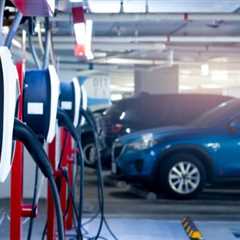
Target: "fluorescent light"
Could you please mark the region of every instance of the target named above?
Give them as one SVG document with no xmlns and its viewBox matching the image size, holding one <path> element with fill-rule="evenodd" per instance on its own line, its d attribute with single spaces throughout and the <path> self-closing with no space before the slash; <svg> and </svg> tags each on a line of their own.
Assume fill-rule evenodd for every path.
<svg viewBox="0 0 240 240">
<path fill-rule="evenodd" d="M 201 88 L 210 89 L 217 89 L 222 88 L 222 85 L 218 84 L 210 83 L 208 84 L 203 84 L 202 83 Z"/>
<path fill-rule="evenodd" d="M 207 64 L 202 64 L 201 67 L 201 75 L 204 76 L 208 76 L 209 74 L 209 65 Z"/>
<path fill-rule="evenodd" d="M 122 94 L 112 94 L 111 96 L 111 100 L 114 101 L 121 100 L 123 98 Z"/>
<path fill-rule="evenodd" d="M 192 73 L 192 71 L 191 70 L 183 69 L 184 70 L 180 70 L 180 74 L 187 75 L 191 75 Z"/>
<path fill-rule="evenodd" d="M 88 61 L 94 58 L 92 51 L 92 34 L 93 24 L 92 20 L 85 20 L 84 11 L 82 7 L 77 7 L 72 9 L 73 18 L 74 22 L 74 28 L 76 43 L 75 50 L 75 56 L 80 57 L 86 57 Z"/>
<path fill-rule="evenodd" d="M 75 23 L 74 25 L 74 28 L 75 36 L 77 44 L 85 44 L 85 23 L 83 22 L 79 23 Z"/>
<path fill-rule="evenodd" d="M 110 88 L 112 91 L 123 92 L 132 92 L 133 91 L 133 87 L 126 87 L 112 84 L 110 87 Z"/>
<path fill-rule="evenodd" d="M 216 71 L 212 71 L 211 74 L 211 80 L 215 82 L 223 82 L 227 83 L 229 79 L 228 76 L 228 71 L 224 70 L 214 70 Z"/>
<path fill-rule="evenodd" d="M 86 50 L 85 54 L 88 60 L 90 60 L 94 58 L 91 47 L 92 47 L 92 37 L 93 21 L 91 20 L 86 20 L 85 38 L 85 50 Z"/>
<path fill-rule="evenodd" d="M 84 1 L 82 0 L 70 0 L 71 3 L 82 3 Z"/>
<path fill-rule="evenodd" d="M 180 85 L 179 88 L 180 91 L 188 90 L 192 90 L 197 88 L 196 87 L 188 85 Z"/>
</svg>

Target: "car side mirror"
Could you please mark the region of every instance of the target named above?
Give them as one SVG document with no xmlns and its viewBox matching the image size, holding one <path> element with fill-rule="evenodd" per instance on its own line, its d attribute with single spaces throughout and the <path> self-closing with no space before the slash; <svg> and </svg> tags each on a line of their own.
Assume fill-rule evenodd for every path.
<svg viewBox="0 0 240 240">
<path fill-rule="evenodd" d="M 229 130 L 234 133 L 240 133 L 240 121 L 238 120 L 234 120 L 230 122 L 229 126 Z"/>
</svg>

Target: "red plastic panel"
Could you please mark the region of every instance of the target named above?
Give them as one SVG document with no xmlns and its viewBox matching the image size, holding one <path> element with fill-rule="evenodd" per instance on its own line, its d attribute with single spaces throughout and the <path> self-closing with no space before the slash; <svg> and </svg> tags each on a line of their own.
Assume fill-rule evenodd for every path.
<svg viewBox="0 0 240 240">
<path fill-rule="evenodd" d="M 72 10 L 73 22 L 76 23 L 80 23 L 85 22 L 84 10 L 82 6 L 78 7 L 73 7 Z"/>
<path fill-rule="evenodd" d="M 55 0 L 11 0 L 11 1 L 18 9 L 24 16 L 50 16 L 53 14 L 55 6 Z"/>
</svg>

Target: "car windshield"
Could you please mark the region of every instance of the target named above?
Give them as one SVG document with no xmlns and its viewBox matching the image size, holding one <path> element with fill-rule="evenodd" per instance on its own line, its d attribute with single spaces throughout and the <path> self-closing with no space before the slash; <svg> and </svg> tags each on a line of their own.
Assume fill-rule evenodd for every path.
<svg viewBox="0 0 240 240">
<path fill-rule="evenodd" d="M 190 125 L 196 127 L 204 128 L 215 127 L 222 123 L 226 122 L 234 115 L 238 112 L 240 112 L 240 101 L 238 100 L 231 100 L 220 104 L 220 105 L 204 114 L 200 117 L 191 123 Z"/>
</svg>

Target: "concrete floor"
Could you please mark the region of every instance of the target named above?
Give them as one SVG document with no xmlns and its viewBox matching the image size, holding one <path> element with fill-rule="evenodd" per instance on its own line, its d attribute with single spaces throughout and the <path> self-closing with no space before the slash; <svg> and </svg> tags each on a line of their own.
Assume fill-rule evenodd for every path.
<svg viewBox="0 0 240 240">
<path fill-rule="evenodd" d="M 185 216 L 189 216 L 193 219 L 206 240 L 218 239 L 219 240 L 225 240 L 240 239 L 240 191 L 236 189 L 208 189 L 195 200 L 183 201 L 169 200 L 163 195 L 158 196 L 158 199 L 151 198 L 147 199 L 143 199 L 144 193 L 140 196 L 130 191 L 127 186 L 116 187 L 108 183 L 105 189 L 106 201 L 105 200 L 106 216 L 111 228 L 118 238 L 122 240 L 179 240 L 187 240 L 188 238 L 181 225 L 181 219 Z M 96 197 L 96 180 L 92 171 L 88 171 L 86 181 L 85 218 L 90 217 L 90 213 L 96 209 L 97 200 Z M 1 200 L 1 206 L 0 221 L 1 225 L 0 230 L 0 239 L 9 239 L 9 225 L 8 212 L 9 214 L 8 200 Z M 34 224 L 34 233 L 32 239 L 36 240 L 41 239 L 41 235 L 46 219 L 45 211 L 47 206 L 44 201 L 40 202 L 39 215 Z M 99 221 L 97 220 L 85 227 L 87 231 L 92 235 L 96 232 Z M 28 223 L 26 219 L 23 227 L 24 239 L 26 239 L 26 234 L 28 227 Z M 105 227 L 101 235 L 108 239 L 112 239 Z"/>
</svg>

